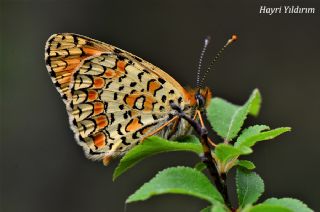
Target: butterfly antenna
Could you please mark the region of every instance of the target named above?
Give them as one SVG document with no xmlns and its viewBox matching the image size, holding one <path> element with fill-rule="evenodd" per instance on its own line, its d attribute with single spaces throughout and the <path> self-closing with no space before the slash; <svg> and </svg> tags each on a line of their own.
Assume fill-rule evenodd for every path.
<svg viewBox="0 0 320 212">
<path fill-rule="evenodd" d="M 220 50 L 216 55 L 205 72 L 202 78 L 199 86 L 202 87 L 207 74 L 208 74 L 208 73 L 213 67 L 213 66 L 220 57 L 220 56 L 222 53 L 226 48 L 227 47 L 231 44 L 238 39 L 237 35 L 232 35 L 232 36 Z"/>
<path fill-rule="evenodd" d="M 200 80 L 200 76 L 202 64 L 202 61 L 208 45 L 210 41 L 211 37 L 209 36 L 208 36 L 204 39 L 204 43 L 200 56 L 198 66 L 197 72 L 196 87 L 199 87 Z"/>
</svg>

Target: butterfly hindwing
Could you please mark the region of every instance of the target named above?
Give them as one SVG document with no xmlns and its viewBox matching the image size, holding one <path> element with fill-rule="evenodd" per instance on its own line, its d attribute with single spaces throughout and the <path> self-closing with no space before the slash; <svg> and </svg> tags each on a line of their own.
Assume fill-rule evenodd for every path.
<svg viewBox="0 0 320 212">
<path fill-rule="evenodd" d="M 48 71 L 51 76 L 52 80 L 62 97 L 66 100 L 70 97 L 69 88 L 71 77 L 74 72 L 85 58 L 95 55 L 108 51 L 113 51 L 113 47 L 109 45 L 103 43 L 83 36 L 70 33 L 63 33 L 61 34 L 55 34 L 51 36 L 48 40 L 46 44 L 45 51 L 45 59 Z"/>
<path fill-rule="evenodd" d="M 74 132 L 78 135 L 79 142 L 88 147 L 86 151 L 90 158 L 97 159 L 106 155 L 118 155 L 125 152 L 133 146 L 140 142 L 143 138 L 152 132 L 157 130 L 160 126 L 170 120 L 172 111 L 170 104 L 172 102 L 183 107 L 184 103 L 178 90 L 158 76 L 147 70 L 138 62 L 130 58 L 118 53 L 103 53 L 97 56 L 85 59 L 78 69 L 74 72 L 70 86 L 72 98 L 69 107 L 69 113 Z"/>
</svg>

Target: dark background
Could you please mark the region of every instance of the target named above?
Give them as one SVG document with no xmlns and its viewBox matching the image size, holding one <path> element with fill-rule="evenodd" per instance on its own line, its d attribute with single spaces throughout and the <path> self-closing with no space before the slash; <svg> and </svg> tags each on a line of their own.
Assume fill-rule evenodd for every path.
<svg viewBox="0 0 320 212">
<path fill-rule="evenodd" d="M 266 191 L 261 200 L 272 196 L 300 198 L 315 210 L 320 209 L 319 194 L 319 163 L 320 155 L 319 126 L 320 108 L 319 93 L 320 1 L 312 1 L 221 1 L 207 0 L 197 1 L 173 0 L 152 1 L 148 0 L 124 1 L 97 0 L 85 1 L 75 0 L 57 1 L 33 0 L 15 1 L 1 0 L 1 76 L 1 195 L 0 210 L 5 212 L 28 211 L 36 212 L 41 211 L 123 211 L 125 199 L 159 170 L 169 166 L 182 165 L 193 166 L 199 159 L 191 153 L 169 153 L 156 156 L 142 162 L 119 178 L 116 182 L 112 182 L 112 174 L 117 161 L 106 167 L 88 160 L 84 157 L 81 147 L 77 146 L 70 130 L 64 105 L 51 82 L 44 64 L 44 46 L 47 39 L 51 34 L 59 32 L 72 32 L 85 35 L 123 48 L 163 68 L 183 85 L 194 86 L 198 59 L 204 37 L 209 34 L 213 38 L 206 57 L 206 65 L 233 32 L 239 35 L 239 41 L 226 51 L 214 71 L 209 74 L 207 81 L 215 96 L 219 96 L 238 104 L 243 104 L 254 88 L 259 88 L 263 98 L 262 110 L 258 119 L 250 118 L 249 123 L 267 124 L 272 127 L 291 126 L 294 130 L 274 140 L 257 145 L 255 153 L 249 157 L 257 166 L 256 170 L 265 181 Z M 206 202 L 188 196 L 164 195 L 142 202 L 128 205 L 125 211 L 197 211 L 206 206 Z M 289 5 L 298 5 L 302 7 L 315 7 L 317 14 L 292 14 L 262 15 L 258 13 L 260 5 L 274 6 Z M 233 182 L 230 180 L 230 192 L 234 192 Z"/>
</svg>

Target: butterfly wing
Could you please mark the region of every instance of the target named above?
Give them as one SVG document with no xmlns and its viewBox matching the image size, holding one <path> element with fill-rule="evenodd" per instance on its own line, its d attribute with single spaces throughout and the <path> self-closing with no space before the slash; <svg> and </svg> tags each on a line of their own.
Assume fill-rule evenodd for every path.
<svg viewBox="0 0 320 212">
<path fill-rule="evenodd" d="M 160 69 L 132 54 L 107 44 L 101 43 L 85 37 L 72 34 L 61 34 L 49 39 L 47 46 L 49 46 L 47 59 L 49 72 L 55 72 L 51 75 L 58 90 L 65 98 L 71 126 L 78 142 L 84 149 L 87 157 L 96 160 L 116 156 L 124 153 L 172 119 L 175 113 L 170 106 L 172 102 L 183 108 L 187 108 L 188 102 L 187 91 L 171 77 Z M 70 50 L 67 46 L 71 48 L 85 49 L 90 47 L 91 51 L 81 50 L 86 53 L 69 54 Z M 187 124 L 180 120 L 181 129 Z M 70 67 L 73 60 L 80 62 Z M 63 37 L 69 38 L 67 44 Z M 57 50 L 57 45 L 64 49 Z M 62 65 L 52 67 L 55 63 Z M 71 43 L 78 40 L 77 45 Z M 83 45 L 79 46 L 80 40 Z M 63 41 L 63 45 L 58 43 Z M 160 132 L 164 135 L 164 131 Z"/>
<path fill-rule="evenodd" d="M 114 48 L 109 45 L 83 36 L 70 33 L 63 33 L 61 34 L 54 34 L 50 37 L 46 43 L 45 52 L 45 59 L 48 71 L 54 84 L 65 101 L 70 97 L 70 92 L 69 87 L 72 75 L 74 71 L 78 69 L 78 67 L 83 60 L 91 56 L 100 54 L 107 51 L 112 52 Z"/>
</svg>

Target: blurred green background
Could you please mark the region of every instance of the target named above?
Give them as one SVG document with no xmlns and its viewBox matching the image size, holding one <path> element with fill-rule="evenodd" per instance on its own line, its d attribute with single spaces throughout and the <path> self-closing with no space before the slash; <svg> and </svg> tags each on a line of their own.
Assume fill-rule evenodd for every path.
<svg viewBox="0 0 320 212">
<path fill-rule="evenodd" d="M 46 40 L 51 34 L 59 32 L 72 32 L 85 35 L 117 46 L 133 53 L 149 61 L 165 70 L 183 85 L 194 86 L 198 59 L 205 35 L 212 35 L 212 41 L 207 52 L 205 66 L 231 35 L 237 33 L 240 39 L 224 53 L 215 70 L 208 75 L 207 84 L 213 90 L 213 94 L 238 104 L 243 104 L 254 88 L 259 88 L 263 98 L 262 111 L 258 118 L 250 118 L 248 123 L 263 123 L 272 127 L 291 126 L 293 131 L 278 138 L 274 141 L 262 143 L 257 146 L 255 154 L 249 157 L 257 166 L 257 171 L 265 181 L 266 191 L 263 197 L 294 197 L 302 200 L 315 210 L 320 209 L 319 179 L 320 145 L 319 136 L 320 100 L 319 96 L 320 62 L 319 52 L 320 48 L 320 2 L 316 0 L 294 1 L 267 0 L 227 1 L 201 0 L 203 1 L 169 0 L 156 1 L 138 0 L 134 1 L 98 0 L 85 1 L 81 0 L 2 0 L 0 4 L 1 38 L 1 75 L 1 195 L 0 210 L 5 212 L 28 211 L 95 211 L 123 211 L 125 198 L 157 172 L 168 166 L 181 165 L 193 166 L 199 159 L 191 153 L 169 153 L 150 158 L 123 175 L 116 182 L 112 182 L 112 173 L 118 161 L 106 167 L 86 159 L 81 148 L 75 143 L 64 106 L 48 75 L 44 62 L 44 48 Z M 170 195 L 157 197 L 147 201 L 126 206 L 126 211 L 197 211 L 206 206 L 206 202 L 187 196 Z M 298 5 L 302 7 L 316 7 L 316 14 L 295 14 L 261 15 L 258 8 L 262 5 L 278 7 L 282 5 Z M 232 180 L 230 183 L 230 190 L 234 189 Z"/>
</svg>

